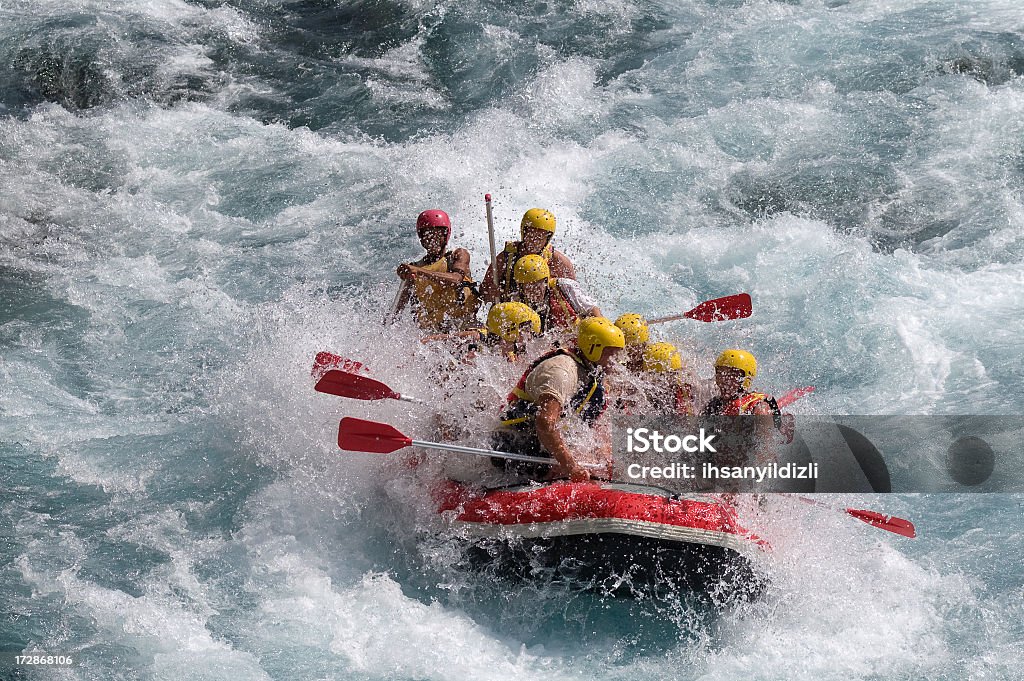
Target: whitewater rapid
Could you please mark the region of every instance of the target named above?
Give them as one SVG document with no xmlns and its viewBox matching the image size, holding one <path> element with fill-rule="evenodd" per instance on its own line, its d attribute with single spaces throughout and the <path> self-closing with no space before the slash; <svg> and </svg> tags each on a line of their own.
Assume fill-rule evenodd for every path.
<svg viewBox="0 0 1024 681">
<path fill-rule="evenodd" d="M 855 503 L 914 519 L 921 537 L 910 541 L 804 507 L 764 515 L 759 528 L 777 549 L 764 561 L 773 585 L 763 601 L 718 609 L 690 600 L 632 604 L 544 584 L 525 591 L 458 571 L 454 544 L 436 538 L 422 479 L 395 459 L 340 453 L 334 440 L 340 415 L 362 416 L 426 433 L 433 415 L 399 403 L 354 403 L 312 392 L 309 371 L 314 353 L 326 349 L 352 356 L 401 391 L 430 398 L 437 389 L 422 370 L 442 353 L 408 341 L 409 327 L 383 332 L 378 319 L 394 292 L 394 267 L 419 254 L 412 221 L 423 208 L 444 208 L 480 277 L 488 254 L 482 195 L 493 193 L 499 238 L 512 239 L 523 210 L 543 205 L 560 220 L 556 243 L 575 260 L 582 284 L 608 313 L 676 314 L 707 298 L 748 290 L 756 311 L 749 320 L 661 329 L 696 357 L 703 377 L 717 349 L 744 344 L 761 358 L 760 383 L 774 392 L 812 383 L 818 390 L 793 407 L 798 414 L 1020 414 L 1024 304 L 1024 115 L 1024 16 L 1010 0 L 871 2 L 558 2 L 519 8 L 478 2 L 343 2 L 2 0 L 0 9 L 0 452 L 0 650 L 73 651 L 80 665 L 53 673 L 59 678 L 358 679 L 730 679 L 1017 678 L 1024 655 L 1021 502 L 1014 494 L 868 495 Z M 509 386 L 509 368 L 485 363 L 477 393 L 500 403 Z"/>
</svg>

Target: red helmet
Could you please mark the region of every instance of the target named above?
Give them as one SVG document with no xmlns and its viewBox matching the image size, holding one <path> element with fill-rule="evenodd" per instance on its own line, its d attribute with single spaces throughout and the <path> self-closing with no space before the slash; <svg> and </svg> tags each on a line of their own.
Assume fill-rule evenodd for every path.
<svg viewBox="0 0 1024 681">
<path fill-rule="evenodd" d="M 417 234 L 420 234 L 425 229 L 437 227 L 445 227 L 447 231 L 446 234 L 446 243 L 450 238 L 452 229 L 450 218 L 444 211 L 437 209 L 432 209 L 421 212 L 417 219 L 416 226 Z"/>
</svg>

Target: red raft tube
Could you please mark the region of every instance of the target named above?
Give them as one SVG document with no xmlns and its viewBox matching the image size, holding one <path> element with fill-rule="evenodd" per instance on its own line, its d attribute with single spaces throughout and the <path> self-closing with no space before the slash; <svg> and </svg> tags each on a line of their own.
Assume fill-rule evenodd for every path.
<svg viewBox="0 0 1024 681">
<path fill-rule="evenodd" d="M 467 557 L 474 567 L 495 572 L 504 578 L 569 580 L 601 592 L 627 596 L 665 589 L 750 598 L 761 592 L 765 583 L 752 564 L 749 556 L 769 548 L 766 542 L 747 530 L 738 522 L 735 507 L 720 495 L 702 494 L 678 495 L 657 487 L 624 483 L 536 483 L 484 490 L 449 480 L 437 490 L 438 510 L 444 520 L 469 541 Z"/>
</svg>

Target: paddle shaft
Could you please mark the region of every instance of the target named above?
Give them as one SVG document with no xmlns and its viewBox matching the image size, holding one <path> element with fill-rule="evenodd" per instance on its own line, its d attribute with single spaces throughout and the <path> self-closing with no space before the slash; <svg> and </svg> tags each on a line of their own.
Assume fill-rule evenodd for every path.
<svg viewBox="0 0 1024 681">
<path fill-rule="evenodd" d="M 493 222 L 493 216 L 491 196 L 488 192 L 485 196 L 486 219 L 488 229 L 490 256 L 493 283 L 496 288 L 500 288 L 500 280 L 497 268 L 496 255 L 496 240 Z"/>
<path fill-rule="evenodd" d="M 407 281 L 403 280 L 400 285 L 391 305 L 386 318 L 386 324 L 391 324 L 395 322 L 397 315 L 400 303 L 406 290 L 408 283 Z"/>
<path fill-rule="evenodd" d="M 557 461 L 553 458 L 537 457 L 492 450 L 454 445 L 412 440 L 409 445 L 430 449 L 469 454 L 484 457 L 494 457 L 529 463 L 535 463 L 547 465 L 557 465 Z M 599 464 L 581 464 L 584 468 L 603 469 L 607 467 Z"/>
<path fill-rule="evenodd" d="M 689 318 L 684 314 L 679 314 L 681 315 L 676 315 L 651 319 L 647 320 L 647 324 L 650 325 L 659 324 Z"/>
<path fill-rule="evenodd" d="M 836 506 L 798 495 L 793 495 L 801 502 L 848 515 L 879 529 L 883 529 L 905 537 L 912 538 L 916 537 L 916 530 L 912 522 L 899 517 L 867 510 Z"/>
</svg>

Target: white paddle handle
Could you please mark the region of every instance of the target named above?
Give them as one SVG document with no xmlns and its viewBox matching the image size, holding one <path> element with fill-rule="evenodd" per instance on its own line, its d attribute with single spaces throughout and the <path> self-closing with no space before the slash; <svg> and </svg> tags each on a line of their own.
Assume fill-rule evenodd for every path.
<svg viewBox="0 0 1024 681">
<path fill-rule="evenodd" d="M 488 192 L 485 196 L 486 217 L 488 230 L 490 255 L 492 276 L 494 286 L 500 288 L 500 279 L 497 269 L 495 232 L 493 222 L 493 217 L 491 196 Z"/>
</svg>

